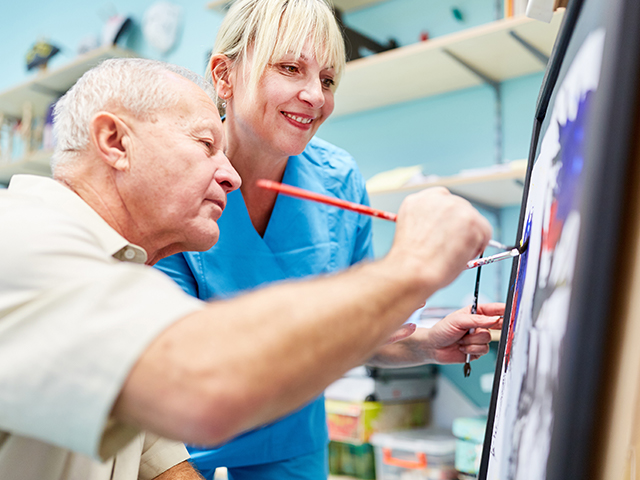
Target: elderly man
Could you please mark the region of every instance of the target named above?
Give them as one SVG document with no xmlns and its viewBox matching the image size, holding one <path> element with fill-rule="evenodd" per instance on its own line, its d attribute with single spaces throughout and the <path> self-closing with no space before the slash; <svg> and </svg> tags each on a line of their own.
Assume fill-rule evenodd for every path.
<svg viewBox="0 0 640 480">
<path fill-rule="evenodd" d="M 162 63 L 138 59 L 108 61 L 84 75 L 56 107 L 57 150 L 54 156 L 54 178 L 15 176 L 6 192 L 0 193 L 0 391 L 0 476 L 3 480 L 179 478 L 198 478 L 182 445 L 162 437 L 198 444 L 214 444 L 285 414 L 313 398 L 342 373 L 366 360 L 427 297 L 453 280 L 484 247 L 491 235 L 489 224 L 467 202 L 439 188 L 407 198 L 399 213 L 395 243 L 387 257 L 332 277 L 271 287 L 227 301 L 207 303 L 189 297 L 165 275 L 147 266 L 166 256 L 184 250 L 206 250 L 214 244 L 219 234 L 216 222 L 225 207 L 226 193 L 240 186 L 240 179 L 226 159 L 222 125 L 209 87 L 192 73 Z M 480 311 L 480 315 L 456 315 L 431 332 L 432 357 L 461 361 L 468 352 L 475 357 L 486 353 L 490 334 L 485 330 L 498 320 L 496 312 Z M 479 328 L 474 335 L 464 335 L 472 327 Z"/>
</svg>

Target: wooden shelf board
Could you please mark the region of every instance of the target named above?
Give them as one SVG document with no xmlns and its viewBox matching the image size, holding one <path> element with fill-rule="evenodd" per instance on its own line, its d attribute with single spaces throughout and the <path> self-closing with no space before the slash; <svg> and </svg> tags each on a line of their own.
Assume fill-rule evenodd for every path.
<svg viewBox="0 0 640 480">
<path fill-rule="evenodd" d="M 471 201 L 497 208 L 518 205 L 522 202 L 523 184 L 526 173 L 526 162 L 518 162 L 502 171 L 497 171 L 493 168 L 487 168 L 487 174 L 480 171 L 472 175 L 455 175 L 426 182 L 421 184 L 386 190 L 368 190 L 372 207 L 391 212 L 397 212 L 402 201 L 407 195 L 417 192 L 423 189 L 438 186 L 443 186 L 447 188 L 453 193 L 461 196 Z"/>
<path fill-rule="evenodd" d="M 121 57 L 133 57 L 137 56 L 134 52 L 115 47 L 102 47 L 77 57 L 68 64 L 56 69 L 35 74 L 33 78 L 22 84 L 0 93 L 0 113 L 17 118 L 21 118 L 23 114 L 23 107 L 26 102 L 32 102 L 34 116 L 43 116 L 50 103 L 71 87 L 82 74 L 105 59 Z"/>
<path fill-rule="evenodd" d="M 212 1 L 211 1 L 206 4 L 206 8 L 209 9 L 220 11 L 225 11 L 228 7 L 230 0 L 214 0 Z"/>
<path fill-rule="evenodd" d="M 52 152 L 46 151 L 39 151 L 41 152 L 36 152 L 20 160 L 7 163 L 0 163 L 0 184 L 7 185 L 14 174 L 30 174 L 44 176 L 51 176 L 50 161 Z"/>
<path fill-rule="evenodd" d="M 546 65 L 508 33 L 513 31 L 545 54 L 550 56 L 564 11 L 560 10 L 554 16 L 550 24 L 523 17 L 504 19 L 470 29 L 355 60 L 348 63 L 344 76 L 336 93 L 336 105 L 333 115 L 339 116 L 479 85 L 483 83 L 481 79 L 445 52 L 449 51 L 490 78 L 498 82 L 544 70 Z"/>
<path fill-rule="evenodd" d="M 374 4 L 379 3 L 384 0 L 332 0 L 332 3 L 339 9 L 344 12 L 354 11 L 359 9 L 368 7 Z"/>
<path fill-rule="evenodd" d="M 332 2 L 337 8 L 343 12 L 348 12 L 367 7 L 376 3 L 379 3 L 384 0 L 332 0 Z M 213 0 L 207 3 L 207 8 L 219 11 L 225 11 L 232 0 Z"/>
</svg>

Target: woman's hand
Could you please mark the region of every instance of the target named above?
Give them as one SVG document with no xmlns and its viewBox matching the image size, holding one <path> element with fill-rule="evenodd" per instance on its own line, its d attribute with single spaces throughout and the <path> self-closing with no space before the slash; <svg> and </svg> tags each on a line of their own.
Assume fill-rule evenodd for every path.
<svg viewBox="0 0 640 480">
<path fill-rule="evenodd" d="M 411 324 L 406 324 L 393 335 L 376 353 L 367 363 L 373 366 L 392 367 L 414 366 L 429 363 L 447 364 L 454 363 L 464 363 L 468 353 L 472 359 L 477 359 L 488 352 L 491 339 L 490 329 L 501 329 L 505 305 L 501 303 L 479 304 L 476 314 L 470 314 L 471 306 L 466 307 L 448 315 L 438 322 L 431 328 L 418 328 L 413 332 L 409 334 Z M 469 333 L 470 328 L 476 329 L 473 334 Z"/>
</svg>

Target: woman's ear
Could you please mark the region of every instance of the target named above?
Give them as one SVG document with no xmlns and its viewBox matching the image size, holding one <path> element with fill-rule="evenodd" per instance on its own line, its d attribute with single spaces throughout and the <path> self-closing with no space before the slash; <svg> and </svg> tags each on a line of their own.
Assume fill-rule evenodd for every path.
<svg viewBox="0 0 640 480">
<path fill-rule="evenodd" d="M 99 112 L 92 120 L 90 124 L 90 134 L 92 142 L 100 159 L 113 168 L 117 170 L 126 171 L 129 167 L 129 152 L 127 147 L 129 134 L 125 124 L 114 114 L 107 112 Z"/>
<path fill-rule="evenodd" d="M 216 54 L 211 57 L 210 65 L 213 84 L 220 98 L 227 99 L 231 97 L 233 93 L 233 88 L 231 80 L 231 73 L 232 61 L 225 54 Z"/>
</svg>

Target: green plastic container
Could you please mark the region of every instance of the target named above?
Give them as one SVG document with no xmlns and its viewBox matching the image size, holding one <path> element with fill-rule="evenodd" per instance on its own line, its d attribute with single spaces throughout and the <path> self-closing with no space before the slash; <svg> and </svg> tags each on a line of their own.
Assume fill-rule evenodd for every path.
<svg viewBox="0 0 640 480">
<path fill-rule="evenodd" d="M 329 444 L 329 467 L 331 475 L 345 475 L 364 480 L 372 480 L 376 479 L 375 470 L 374 450 L 371 444 L 365 443 L 361 445 L 355 445 L 339 442 L 331 441 Z"/>
</svg>

